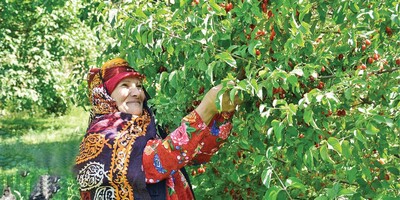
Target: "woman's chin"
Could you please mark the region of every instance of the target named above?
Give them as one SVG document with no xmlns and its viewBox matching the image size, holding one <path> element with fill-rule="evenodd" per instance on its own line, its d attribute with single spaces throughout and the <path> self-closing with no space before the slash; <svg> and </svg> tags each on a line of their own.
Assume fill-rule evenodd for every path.
<svg viewBox="0 0 400 200">
<path fill-rule="evenodd" d="M 142 115 L 143 110 L 141 109 L 136 109 L 132 110 L 128 110 L 128 113 L 133 115 L 140 116 Z"/>
</svg>

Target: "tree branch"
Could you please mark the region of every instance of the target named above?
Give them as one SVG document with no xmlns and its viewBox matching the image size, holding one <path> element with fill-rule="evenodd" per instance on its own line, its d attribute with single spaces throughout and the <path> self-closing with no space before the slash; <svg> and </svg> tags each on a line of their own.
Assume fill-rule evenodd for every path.
<svg viewBox="0 0 400 200">
<path fill-rule="evenodd" d="M 378 75 L 386 73 L 389 73 L 400 70 L 400 68 L 391 68 L 393 69 L 383 70 L 382 72 L 382 70 L 371 72 L 370 74 Z M 337 76 L 333 74 L 334 75 L 320 76 L 319 75 L 319 79 L 327 79 L 336 78 Z"/>
</svg>

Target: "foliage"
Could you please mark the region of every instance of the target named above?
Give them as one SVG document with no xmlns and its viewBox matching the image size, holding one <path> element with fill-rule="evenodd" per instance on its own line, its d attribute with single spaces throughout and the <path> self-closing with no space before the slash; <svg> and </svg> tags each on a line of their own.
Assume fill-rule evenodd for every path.
<svg viewBox="0 0 400 200">
<path fill-rule="evenodd" d="M 43 113 L 43 109 L 47 113 L 64 114 L 67 110 L 68 105 L 82 97 L 82 83 L 83 77 L 81 72 L 82 68 L 87 69 L 95 56 L 96 39 L 93 35 L 93 31 L 86 27 L 79 19 L 79 1 L 21 1 L 7 0 L 0 2 L 0 72 L 0 109 L 11 111 L 26 111 Z"/>
<path fill-rule="evenodd" d="M 193 178 L 196 196 L 201 199 L 221 198 L 246 199 L 334 199 L 340 197 L 355 199 L 386 199 L 400 196 L 399 173 L 399 133 L 400 119 L 399 72 L 400 66 L 399 5 L 392 0 L 340 1 L 326 1 L 322 0 L 304 1 L 249 0 L 237 1 L 209 0 L 165 1 L 125 1 L 99 2 L 88 10 L 100 33 L 105 31 L 117 41 L 103 53 L 102 62 L 116 55 L 124 57 L 138 70 L 146 74 L 148 90 L 153 98 L 151 102 L 157 109 L 158 118 L 159 122 L 170 129 L 176 127 L 183 116 L 194 108 L 203 95 L 202 88 L 208 89 L 221 82 L 234 81 L 236 86 L 226 86 L 232 95 L 237 94 L 244 100 L 234 120 L 234 135 L 225 146 L 206 167 L 206 172 Z"/>
</svg>

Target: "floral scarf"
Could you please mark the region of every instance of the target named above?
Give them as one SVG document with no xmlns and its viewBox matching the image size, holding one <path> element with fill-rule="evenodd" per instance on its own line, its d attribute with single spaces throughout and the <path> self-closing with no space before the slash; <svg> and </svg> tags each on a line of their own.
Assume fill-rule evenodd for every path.
<svg viewBox="0 0 400 200">
<path fill-rule="evenodd" d="M 145 101 L 143 115 L 138 117 L 127 113 L 118 112 L 115 102 L 104 88 L 99 70 L 91 70 L 89 77 L 89 94 L 91 99 L 92 107 L 89 127 L 81 143 L 78 156 L 76 158 L 76 164 L 74 168 L 81 193 L 81 199 L 87 200 L 96 199 L 132 199 L 136 198 L 143 199 L 151 199 L 146 189 L 145 177 L 142 162 L 142 154 L 148 140 L 152 139 L 156 137 L 156 128 L 153 114 Z"/>
</svg>

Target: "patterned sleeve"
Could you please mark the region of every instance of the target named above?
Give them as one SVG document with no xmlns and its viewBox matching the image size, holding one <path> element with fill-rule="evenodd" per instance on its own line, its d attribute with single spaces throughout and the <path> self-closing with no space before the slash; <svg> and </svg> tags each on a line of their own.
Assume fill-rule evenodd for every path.
<svg viewBox="0 0 400 200">
<path fill-rule="evenodd" d="M 198 153 L 195 155 L 190 164 L 195 165 L 204 163 L 209 162 L 212 156 L 222 147 L 224 143 L 227 139 L 230 134 L 232 127 L 231 118 L 232 120 L 233 113 L 228 113 L 224 113 L 215 115 L 208 127 L 210 132 L 200 142 L 204 144 Z"/>
<path fill-rule="evenodd" d="M 189 163 L 189 162 L 197 152 L 201 149 L 202 145 L 201 140 L 206 136 L 209 131 L 207 131 L 208 127 L 201 119 L 197 112 L 193 110 L 190 114 L 183 118 L 181 125 L 177 129 L 172 132 L 163 140 L 157 139 L 148 141 L 143 154 L 143 165 L 147 183 L 155 183 L 167 178 L 172 175 L 181 168 Z"/>
<path fill-rule="evenodd" d="M 157 139 L 148 141 L 143 154 L 143 165 L 147 183 L 155 183 L 167 178 L 186 165 L 209 160 L 214 150 L 219 149 L 220 144 L 228 137 L 231 127 L 230 123 L 225 123 L 218 127 L 217 126 L 221 120 L 221 115 L 215 115 L 209 126 L 204 123 L 196 111 L 194 111 L 182 119 L 181 126 L 169 134 L 165 139 L 161 140 Z M 196 156 L 200 151 L 201 151 L 200 155 Z M 192 159 L 196 157 L 195 161 Z"/>
</svg>

